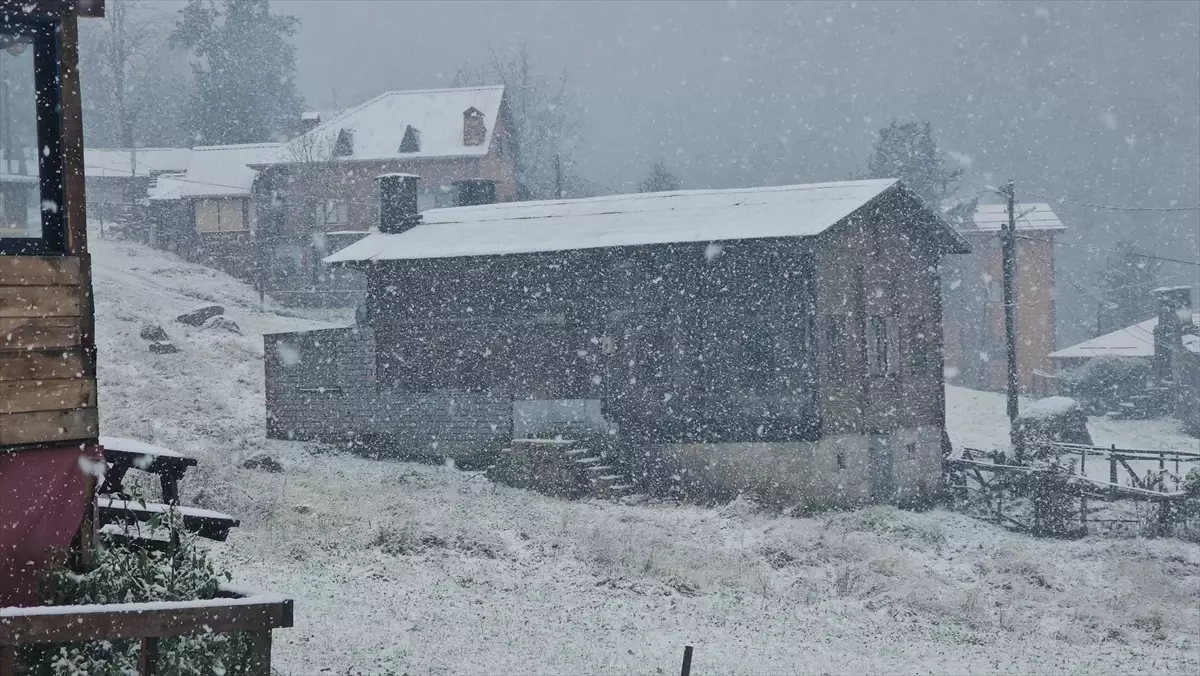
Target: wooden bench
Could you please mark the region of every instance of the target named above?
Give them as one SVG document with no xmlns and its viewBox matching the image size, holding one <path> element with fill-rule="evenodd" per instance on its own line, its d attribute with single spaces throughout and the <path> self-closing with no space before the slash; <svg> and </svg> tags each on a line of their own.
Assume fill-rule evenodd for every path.
<svg viewBox="0 0 1200 676">
<path fill-rule="evenodd" d="M 205 509 L 123 499 L 102 495 L 97 497 L 98 518 L 100 527 L 111 524 L 139 522 L 147 522 L 173 508 L 181 515 L 185 529 L 208 539 L 223 541 L 227 538 L 229 531 L 240 524 L 239 520 L 227 514 Z"/>
<path fill-rule="evenodd" d="M 127 472 L 132 468 L 159 475 L 163 502 L 170 504 L 179 504 L 178 482 L 190 467 L 196 466 L 197 461 L 170 449 L 135 440 L 113 437 L 100 437 L 99 441 L 104 450 L 106 460 L 110 465 L 103 484 L 99 491 L 101 494 L 125 496 L 123 481 Z"/>
<path fill-rule="evenodd" d="M 231 529 L 240 525 L 240 521 L 227 514 L 207 509 L 179 506 L 179 481 L 189 468 L 197 465 L 197 461 L 170 449 L 135 440 L 115 437 L 99 437 L 109 467 L 97 498 L 98 527 L 145 523 L 175 507 L 182 518 L 183 529 L 209 539 L 225 541 Z M 162 503 L 135 500 L 125 491 L 124 482 L 127 473 L 132 468 L 158 475 L 162 494 Z M 104 532 L 105 537 L 112 541 L 124 541 L 152 548 L 167 545 L 163 540 L 126 533 Z"/>
</svg>

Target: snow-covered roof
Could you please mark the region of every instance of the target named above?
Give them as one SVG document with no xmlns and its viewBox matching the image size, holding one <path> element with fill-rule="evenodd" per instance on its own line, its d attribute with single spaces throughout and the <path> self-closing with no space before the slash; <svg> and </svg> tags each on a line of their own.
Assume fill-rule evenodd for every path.
<svg viewBox="0 0 1200 676">
<path fill-rule="evenodd" d="M 758 238 L 816 236 L 900 183 L 895 179 L 868 180 L 744 189 L 682 191 L 629 194 L 583 199 L 518 202 L 428 210 L 423 213 L 423 224 L 399 234 L 373 234 L 324 259 L 329 263 L 383 260 L 463 257 L 685 242 L 703 242 Z M 944 221 L 947 234 L 969 248 Z"/>
<path fill-rule="evenodd" d="M 480 87 L 437 89 L 386 92 L 356 107 L 329 118 L 307 133 L 288 142 L 277 156 L 264 160 L 263 164 L 291 163 L 311 153 L 312 148 L 333 150 L 342 129 L 352 136 L 352 155 L 336 158 L 350 161 L 487 155 L 504 93 L 503 85 Z M 483 112 L 486 134 L 481 145 L 464 145 L 463 140 L 463 113 L 473 107 Z M 399 149 L 406 130 L 410 126 L 420 132 L 420 150 L 400 154 Z"/>
<path fill-rule="evenodd" d="M 1152 357 L 1155 352 L 1154 331 L 1159 320 L 1155 317 L 1082 342 L 1077 344 L 1051 353 L 1049 357 L 1062 359 L 1071 358 L 1113 357 Z M 1200 353 L 1200 336 L 1186 334 L 1183 338 L 1183 347 L 1191 352 Z M 1200 328 L 1200 312 L 1192 315 L 1192 323 Z"/>
<path fill-rule="evenodd" d="M 138 176 L 149 176 L 153 174 L 172 172 L 182 172 L 188 169 L 192 151 L 188 148 L 138 148 L 136 154 L 136 172 Z M 130 151 L 126 149 L 114 149 L 84 148 L 85 178 L 130 178 Z"/>
<path fill-rule="evenodd" d="M 1051 230 L 1060 231 L 1067 229 L 1047 203 L 1020 203 L 1015 205 L 1016 221 L 1017 230 Z M 974 228 L 963 228 L 964 232 L 980 231 L 985 232 L 999 232 L 1008 219 L 1006 204 L 982 204 L 977 206 L 973 216 Z"/>
<path fill-rule="evenodd" d="M 160 200 L 201 197 L 228 197 L 249 195 L 257 172 L 248 165 L 261 163 L 264 158 L 271 157 L 278 153 L 281 145 L 273 143 L 215 146 L 204 146 L 193 149 L 190 163 L 185 174 L 161 175 L 149 191 L 149 199 Z"/>
</svg>

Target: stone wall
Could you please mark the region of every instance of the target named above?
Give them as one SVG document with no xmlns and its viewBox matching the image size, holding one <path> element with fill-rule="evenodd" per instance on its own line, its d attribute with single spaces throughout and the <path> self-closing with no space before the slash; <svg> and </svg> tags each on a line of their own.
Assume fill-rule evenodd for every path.
<svg viewBox="0 0 1200 676">
<path fill-rule="evenodd" d="M 410 394 L 378 387 L 375 375 L 375 344 L 371 329 L 353 327 L 347 328 L 264 335 L 267 435 L 272 438 L 341 441 L 354 440 L 377 446 L 380 451 L 401 456 L 443 456 L 458 449 L 476 449 L 494 441 L 511 440 L 511 401 L 485 393 L 441 392 Z"/>
<path fill-rule="evenodd" d="M 663 470 L 691 497 L 721 501 L 744 495 L 773 504 L 802 507 L 853 507 L 875 503 L 919 504 L 926 502 L 940 491 L 939 481 L 942 460 L 940 430 L 934 427 L 900 429 L 874 438 L 868 435 L 854 434 L 829 437 L 813 442 L 766 442 L 699 444 L 670 444 L 653 447 L 654 455 L 662 458 Z"/>
</svg>

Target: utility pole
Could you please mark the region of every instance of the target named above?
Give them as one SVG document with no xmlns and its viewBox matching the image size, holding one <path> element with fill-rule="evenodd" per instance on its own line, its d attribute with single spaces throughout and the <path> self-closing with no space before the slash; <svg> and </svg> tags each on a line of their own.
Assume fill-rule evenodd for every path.
<svg viewBox="0 0 1200 676">
<path fill-rule="evenodd" d="M 1017 359 L 1015 272 L 1016 264 L 1016 239 L 1015 190 L 1014 183 L 1010 180 L 1002 191 L 1007 200 L 1007 224 L 1002 230 L 1002 249 L 1003 295 L 1007 356 L 1007 412 L 1011 422 L 1015 422 L 1019 414 L 1018 403 L 1018 391 L 1019 387 Z"/>
</svg>

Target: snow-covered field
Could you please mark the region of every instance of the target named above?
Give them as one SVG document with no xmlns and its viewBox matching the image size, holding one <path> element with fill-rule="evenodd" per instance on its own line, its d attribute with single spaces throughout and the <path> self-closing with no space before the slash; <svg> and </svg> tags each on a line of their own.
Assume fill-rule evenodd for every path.
<svg viewBox="0 0 1200 676">
<path fill-rule="evenodd" d="M 202 464 L 183 481 L 186 502 L 237 514 L 244 525 L 214 551 L 233 568 L 237 584 L 289 595 L 296 600 L 296 627 L 276 632 L 276 665 L 285 674 L 407 673 L 532 674 L 590 673 L 671 674 L 678 670 L 683 645 L 696 645 L 694 672 L 752 674 L 989 673 L 1184 674 L 1200 671 L 1200 546 L 1172 540 L 1085 539 L 1072 542 L 1029 539 L 942 509 L 918 514 L 884 507 L 808 519 L 764 513 L 741 501 L 717 509 L 566 502 L 492 484 L 482 477 L 444 467 L 366 460 L 314 445 L 264 439 L 261 333 L 347 323 L 350 313 L 263 311 L 253 290 L 223 275 L 141 246 L 93 239 L 103 434 L 143 439 L 197 456 Z M 995 448 L 1007 438 L 1002 397 L 950 387 L 947 416 L 955 443 Z M 1175 434 L 1170 421 L 1093 423 L 1097 443 L 1192 448 L 1196 441 Z M 243 330 L 244 336 L 185 327 L 170 320 L 206 302 L 219 302 Z M 144 322 L 162 323 L 182 352 L 151 355 L 137 333 Z M 259 451 L 270 453 L 286 470 L 275 474 L 237 468 L 240 459 Z"/>
</svg>

